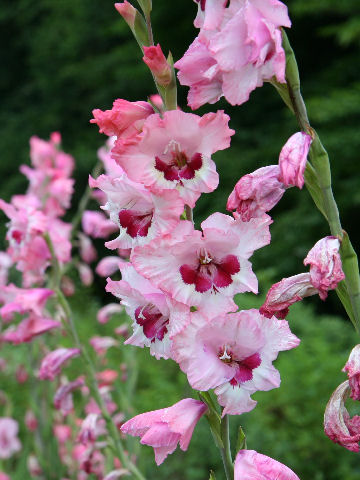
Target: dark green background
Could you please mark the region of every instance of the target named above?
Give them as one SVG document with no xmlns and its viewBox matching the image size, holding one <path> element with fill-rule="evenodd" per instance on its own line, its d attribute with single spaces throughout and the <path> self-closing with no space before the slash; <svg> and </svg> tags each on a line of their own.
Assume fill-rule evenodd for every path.
<svg viewBox="0 0 360 480">
<path fill-rule="evenodd" d="M 62 132 L 64 149 L 76 158 L 76 190 L 73 203 L 75 207 L 86 185 L 88 174 L 96 162 L 96 150 L 106 140 L 89 121 L 93 108 L 109 109 L 114 99 L 143 100 L 154 91 L 150 76 L 127 26 L 109 0 L 1 0 L 0 5 L 1 98 L 0 109 L 0 181 L 1 197 L 9 201 L 12 194 L 24 192 L 27 180 L 17 172 L 20 165 L 29 162 L 29 137 L 34 134 L 47 139 L 50 132 L 56 130 Z M 358 457 L 332 444 L 322 433 L 321 416 L 330 393 L 345 377 L 340 372 L 350 348 L 357 341 L 334 293 L 325 304 L 314 298 L 305 306 L 297 306 L 289 318 L 293 329 L 302 339 L 302 345 L 293 352 L 283 353 L 278 365 L 283 377 L 282 389 L 258 395 L 259 405 L 252 414 L 237 418 L 236 423 L 246 423 L 251 447 L 287 463 L 305 480 L 351 480 L 359 478 Z M 360 6 L 358 0 L 288 0 L 288 5 L 293 26 L 288 34 L 298 59 L 302 80 L 302 88 L 312 124 L 318 131 L 330 155 L 336 196 L 340 209 L 344 228 L 350 233 L 355 248 L 359 247 L 360 233 L 358 218 L 360 199 L 359 151 L 360 87 L 359 73 L 360 33 Z M 196 220 L 200 220 L 216 210 L 225 211 L 226 200 L 236 181 L 243 175 L 265 165 L 277 163 L 280 149 L 290 135 L 298 130 L 295 121 L 269 84 L 253 92 L 248 103 L 235 108 L 222 101 L 215 105 L 202 108 L 198 114 L 222 108 L 231 116 L 231 125 L 236 131 L 231 148 L 214 156 L 220 175 L 220 188 L 211 195 L 203 195 L 195 211 Z M 295 188 L 288 191 L 273 212 L 272 244 L 255 256 L 255 271 L 260 273 L 260 288 L 263 294 L 271 283 L 304 270 L 302 260 L 315 242 L 328 233 L 327 225 L 312 204 L 307 192 Z M 155 41 L 161 43 L 164 51 L 171 50 L 175 60 L 181 57 L 197 33 L 192 24 L 197 6 L 190 0 L 153 0 L 153 22 Z M 140 353 L 139 361 L 144 363 L 144 377 L 140 376 L 140 388 L 135 404 L 137 411 L 163 407 L 178 400 L 179 388 L 186 390 L 184 378 L 171 362 L 149 362 L 145 351 Z M 204 479 L 211 465 L 219 465 L 216 451 L 208 446 L 207 426 L 203 421 L 188 454 L 176 454 L 158 470 L 152 470 L 152 452 L 146 459 L 149 478 Z M 105 296 L 103 282 L 97 282 L 90 295 L 98 302 Z M 187 88 L 179 87 L 179 104 L 186 110 Z M 3 215 L 0 224 L 1 239 L 5 232 Z M 254 301 L 252 296 L 244 306 L 248 309 Z"/>
</svg>

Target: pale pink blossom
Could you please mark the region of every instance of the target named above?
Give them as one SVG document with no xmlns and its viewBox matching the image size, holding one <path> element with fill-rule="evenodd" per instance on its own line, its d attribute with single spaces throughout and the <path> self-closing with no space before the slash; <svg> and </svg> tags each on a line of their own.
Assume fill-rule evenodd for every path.
<svg viewBox="0 0 360 480">
<path fill-rule="evenodd" d="M 96 238 L 106 238 L 112 233 L 116 232 L 117 228 L 115 224 L 101 212 L 93 211 L 86 210 L 83 214 L 82 219 L 82 228 L 84 233 L 91 237 Z"/>
<path fill-rule="evenodd" d="M 99 419 L 99 415 L 95 413 L 90 413 L 83 421 L 81 425 L 80 431 L 78 435 L 78 439 L 82 444 L 86 445 L 89 443 L 94 443 L 99 433 L 97 428 L 97 424 Z"/>
<path fill-rule="evenodd" d="M 61 142 L 61 135 L 57 132 L 53 132 L 58 135 L 51 134 L 50 141 L 46 141 L 36 136 L 30 137 L 30 156 L 32 165 L 37 169 L 46 170 L 54 168 L 60 171 L 63 177 L 69 177 L 74 169 L 74 160 L 72 156 L 59 150 L 58 147 Z"/>
<path fill-rule="evenodd" d="M 351 392 L 349 381 L 345 381 L 337 387 L 337 388 L 333 393 L 326 407 L 324 418 L 324 429 L 325 433 L 333 442 L 341 445 L 347 449 L 354 452 L 359 452 L 360 430 L 360 416 L 355 415 L 351 418 L 345 406 L 345 402 Z"/>
<path fill-rule="evenodd" d="M 105 386 L 109 386 L 113 384 L 116 380 L 118 377 L 118 372 L 115 370 L 109 369 L 107 369 L 99 372 L 97 372 L 96 377 L 99 383 L 99 387 Z"/>
<path fill-rule="evenodd" d="M 173 300 L 158 288 L 154 287 L 148 280 L 137 273 L 131 264 L 125 264 L 120 268 L 123 280 L 117 281 L 107 280 L 106 290 L 121 299 L 121 303 L 125 308 L 128 314 L 133 319 L 133 333 L 131 337 L 126 340 L 125 344 L 129 344 L 141 347 L 150 347 L 150 353 L 157 358 L 170 358 L 171 338 L 182 330 L 188 322 L 190 311 L 189 307 Z"/>
<path fill-rule="evenodd" d="M 179 442 L 181 450 L 186 451 L 190 442 L 194 428 L 201 417 L 207 410 L 207 406 L 202 402 L 190 398 L 182 400 L 170 407 L 140 414 L 123 424 L 121 428 L 121 432 L 134 436 L 141 436 L 140 443 L 154 447 L 155 459 L 157 466 L 161 464 L 169 454 L 173 453 Z"/>
<path fill-rule="evenodd" d="M 245 1 L 231 0 L 229 6 L 225 8 L 227 2 L 211 0 L 199 2 L 198 14 L 195 20 L 195 25 L 201 29 L 199 34 L 181 59 L 175 65 L 179 70 L 178 76 L 180 83 L 190 87 L 188 103 L 193 109 L 198 108 L 206 102 L 215 103 L 223 94 L 231 105 L 240 104 L 248 100 L 251 91 L 275 77 L 279 83 L 285 83 L 285 54 L 282 47 L 281 26 L 291 26 L 286 6 L 278 0 L 251 0 Z"/>
<path fill-rule="evenodd" d="M 94 349 L 98 355 L 105 355 L 107 350 L 112 347 L 117 346 L 118 346 L 118 341 L 113 338 L 109 336 L 93 336 L 89 341 L 90 344 Z"/>
<path fill-rule="evenodd" d="M 37 316 L 31 313 L 30 316 L 19 323 L 16 327 L 12 325 L 6 331 L 1 334 L 1 340 L 7 342 L 18 344 L 26 342 L 30 342 L 35 336 L 41 335 L 48 331 L 61 326 L 61 323 L 46 317 Z"/>
<path fill-rule="evenodd" d="M 119 257 L 115 256 L 107 256 L 100 260 L 95 270 L 97 274 L 103 277 L 107 277 L 112 275 L 119 270 Z"/>
<path fill-rule="evenodd" d="M 29 376 L 28 372 L 25 366 L 21 364 L 16 368 L 15 374 L 15 378 L 18 383 L 21 384 L 26 383 L 29 377 Z"/>
<path fill-rule="evenodd" d="M 53 401 L 54 401 L 54 407 L 58 410 L 65 416 L 69 414 L 73 409 L 73 403 L 72 392 L 77 389 L 85 385 L 84 377 L 80 377 L 75 380 L 67 383 L 60 386 L 55 393 Z"/>
<path fill-rule="evenodd" d="M 80 350 L 76 348 L 58 348 L 45 356 L 42 360 L 38 376 L 42 380 L 54 380 L 60 373 L 62 368 L 70 359 L 80 355 Z"/>
<path fill-rule="evenodd" d="M 299 477 L 285 465 L 269 457 L 252 450 L 240 450 L 237 454 L 235 461 L 234 480 L 299 480 Z"/>
<path fill-rule="evenodd" d="M 91 240 L 88 236 L 83 234 L 84 233 L 79 232 L 78 234 L 79 246 L 80 256 L 83 261 L 90 264 L 91 263 L 97 259 L 97 252 Z"/>
<path fill-rule="evenodd" d="M 103 324 L 107 323 L 112 316 L 116 314 L 122 313 L 124 309 L 121 305 L 113 303 L 111 303 L 106 305 L 99 310 L 97 314 L 97 319 L 99 323 Z"/>
<path fill-rule="evenodd" d="M 218 182 L 218 176 L 215 165 L 210 156 L 217 151 L 228 148 L 230 144 L 230 138 L 235 132 L 228 127 L 229 117 L 222 111 L 207 114 L 202 117 L 177 110 L 165 111 L 162 117 L 158 114 L 151 115 L 145 121 L 142 134 L 135 141 L 131 139 L 127 142 L 116 143 L 112 151 L 112 155 L 125 171 L 132 181 L 142 183 L 155 192 L 176 188 L 186 204 L 193 208 L 201 193 L 208 193 L 216 189 Z"/>
<path fill-rule="evenodd" d="M 8 280 L 8 272 L 11 267 L 13 262 L 12 263 L 11 257 L 5 252 L 1 252 L 0 250 L 0 286 L 4 286 L 7 284 Z"/>
<path fill-rule="evenodd" d="M 131 102 L 121 99 L 116 99 L 111 110 L 102 111 L 98 109 L 92 111 L 94 118 L 90 120 L 90 123 L 97 123 L 100 129 L 100 133 L 104 133 L 109 136 L 114 136 L 126 138 L 131 137 L 141 132 L 143 125 L 145 119 L 154 112 L 152 106 L 147 102 L 141 101 L 135 102 Z"/>
<path fill-rule="evenodd" d="M 289 308 L 292 304 L 302 300 L 303 298 L 317 294 L 318 290 L 313 285 L 311 281 L 310 273 L 303 273 L 291 277 L 282 279 L 281 281 L 273 285 L 269 290 L 267 294 L 266 299 L 260 310 L 262 314 L 269 318 L 274 315 L 281 320 L 286 317 L 289 311 Z"/>
<path fill-rule="evenodd" d="M 104 146 L 98 149 L 97 153 L 98 159 L 102 162 L 104 169 L 105 173 L 109 176 L 113 178 L 119 177 L 124 174 L 124 170 L 116 162 L 111 156 L 111 151 L 115 144 L 117 138 L 116 136 L 112 136 L 107 139 Z M 96 191 L 97 194 L 104 194 L 100 191 Z M 99 204 L 103 202 L 99 199 Z"/>
<path fill-rule="evenodd" d="M 285 187 L 279 180 L 279 176 L 280 170 L 278 165 L 270 165 L 272 166 L 263 167 L 255 171 L 240 178 L 228 199 L 226 208 L 230 211 L 235 210 L 239 215 L 243 221 L 247 221 L 252 218 L 259 217 L 273 208 L 281 199 L 285 191 Z"/>
<path fill-rule="evenodd" d="M 297 132 L 289 138 L 289 139 L 283 147 L 280 153 L 279 159 L 280 175 L 279 179 L 287 187 L 292 186 L 296 186 L 301 189 L 304 184 L 304 174 L 309 150 L 312 140 L 311 136 L 303 132 Z"/>
<path fill-rule="evenodd" d="M 234 294 L 249 291 L 257 293 L 258 285 L 257 279 L 251 268 L 251 264 L 248 259 L 257 249 L 270 243 L 270 237 L 269 226 L 272 220 L 266 215 L 260 218 L 255 218 L 247 222 L 219 213 L 215 213 L 201 224 L 202 232 L 195 230 L 190 222 L 182 221 L 178 229 L 178 240 L 173 235 L 165 237 L 160 241 L 153 241 L 146 245 L 134 249 L 131 256 L 131 260 L 136 270 L 142 275 L 147 278 L 157 287 L 169 294 L 176 301 L 203 309 L 205 315 L 214 315 L 224 312 L 234 311 L 238 308 L 233 299 Z"/>
<path fill-rule="evenodd" d="M 27 459 L 27 468 L 31 477 L 33 478 L 37 478 L 43 474 L 43 472 L 37 457 L 36 458 L 35 454 L 30 454 Z"/>
<path fill-rule="evenodd" d="M 72 435 L 72 430 L 70 426 L 65 424 L 57 424 L 53 427 L 53 431 L 54 435 L 57 439 L 60 444 L 64 444 L 71 439 Z"/>
<path fill-rule="evenodd" d="M 11 480 L 9 476 L 2 472 L 0 472 L 0 480 Z"/>
<path fill-rule="evenodd" d="M 13 319 L 14 313 L 23 314 L 30 312 L 40 316 L 42 315 L 47 299 L 54 293 L 52 290 L 44 288 L 33 288 L 25 289 L 17 287 L 11 283 L 10 285 L 2 287 L 0 294 L 0 302 L 5 304 L 0 309 L 0 314 L 3 320 L 10 321 Z"/>
<path fill-rule="evenodd" d="M 106 246 L 111 249 L 120 248 L 131 248 L 139 244 L 143 244 L 152 239 L 165 234 L 172 230 L 180 221 L 180 216 L 184 208 L 184 203 L 176 190 L 168 190 L 161 193 L 161 195 L 154 195 L 142 185 L 129 180 L 124 173 L 121 177 L 113 178 L 105 175 L 101 175 L 95 180 L 90 177 L 89 183 L 91 187 L 96 187 L 105 192 L 107 198 L 107 202 L 103 209 L 109 212 L 111 220 L 117 225 L 120 231 L 117 238 L 106 243 Z"/>
<path fill-rule="evenodd" d="M 352 350 L 346 363 L 342 371 L 347 373 L 349 381 L 349 385 L 351 389 L 350 397 L 354 400 L 360 400 L 360 345 L 356 345 Z"/>
<path fill-rule="evenodd" d="M 171 81 L 172 75 L 171 68 L 164 55 L 161 48 L 160 44 L 154 45 L 148 47 L 144 46 L 143 48 L 144 54 L 143 61 L 149 68 L 154 76 L 157 83 L 162 86 L 167 86 Z"/>
<path fill-rule="evenodd" d="M 177 335 L 173 341 L 173 358 L 179 363 L 180 367 L 187 375 L 190 385 L 197 390 L 204 391 L 215 388 L 219 404 L 225 407 L 222 414 L 238 415 L 251 410 L 255 407 L 257 402 L 249 396 L 259 390 L 267 391 L 280 386 L 280 374 L 272 364 L 280 351 L 292 349 L 298 345 L 300 341 L 290 330 L 287 321 L 263 317 L 256 309 L 217 316 L 210 321 L 197 312 L 192 313 L 191 323 L 185 328 L 181 335 Z"/>
<path fill-rule="evenodd" d="M 0 417 L 0 459 L 6 459 L 11 457 L 14 453 L 18 452 L 21 448 L 21 444 L 18 438 L 18 422 L 10 417 Z"/>
<path fill-rule="evenodd" d="M 80 262 L 77 264 L 77 268 L 79 275 L 80 279 L 83 285 L 88 286 L 92 285 L 94 278 L 93 272 L 89 265 L 85 263 Z"/>
<path fill-rule="evenodd" d="M 25 416 L 25 424 L 27 428 L 30 432 L 33 432 L 37 430 L 38 426 L 38 422 L 37 418 L 32 410 L 27 410 Z"/>
<path fill-rule="evenodd" d="M 336 288 L 339 282 L 343 280 L 345 276 L 342 270 L 342 264 L 339 252 L 340 246 L 340 242 L 336 237 L 328 236 L 318 241 L 310 251 L 304 261 L 304 265 L 310 265 L 310 275 L 312 284 L 319 292 L 319 296 L 324 301 L 327 297 L 328 291 Z"/>
</svg>

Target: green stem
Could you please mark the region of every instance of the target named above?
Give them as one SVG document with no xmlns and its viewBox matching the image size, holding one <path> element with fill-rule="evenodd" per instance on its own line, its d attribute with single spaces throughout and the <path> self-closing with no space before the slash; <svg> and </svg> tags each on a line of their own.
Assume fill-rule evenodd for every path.
<svg viewBox="0 0 360 480">
<path fill-rule="evenodd" d="M 284 101 L 294 113 L 296 117 L 301 130 L 309 134 L 313 138 L 309 153 L 310 164 L 305 180 L 306 185 L 317 206 L 327 219 L 332 235 L 337 237 L 342 243 L 344 235 L 340 220 L 338 208 L 332 191 L 331 172 L 329 157 L 316 132 L 311 128 L 308 117 L 304 100 L 301 94 L 299 73 L 295 55 L 284 29 L 283 32 L 283 45 L 286 55 L 286 82 L 288 93 L 287 95 L 283 88 L 276 87 Z M 342 245 L 340 252 L 345 275 L 346 293 L 344 299 L 344 292 L 338 293 L 339 297 L 347 311 L 349 307 L 346 296 L 349 298 L 352 311 L 350 317 L 356 329 L 360 334 L 360 277 L 357 256 L 349 240 Z M 320 197 L 316 196 L 316 190 L 320 190 Z"/>
<path fill-rule="evenodd" d="M 227 479 L 232 479 L 234 475 L 234 469 L 231 451 L 229 432 L 229 416 L 225 414 L 221 421 L 221 436 L 223 443 L 223 447 L 221 450 L 221 454 Z"/>
</svg>

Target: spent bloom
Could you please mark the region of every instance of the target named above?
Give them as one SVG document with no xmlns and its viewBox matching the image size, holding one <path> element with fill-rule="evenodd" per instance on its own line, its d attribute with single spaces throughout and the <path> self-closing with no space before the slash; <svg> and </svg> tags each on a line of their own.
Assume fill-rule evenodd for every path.
<svg viewBox="0 0 360 480">
<path fill-rule="evenodd" d="M 122 425 L 121 431 L 129 435 L 141 437 L 140 443 L 154 447 L 155 459 L 157 466 L 161 464 L 169 454 L 173 453 L 179 442 L 181 450 L 186 451 L 190 442 L 194 428 L 201 417 L 207 410 L 207 406 L 203 402 L 195 400 L 191 398 L 187 398 L 180 401 L 170 407 L 141 414 L 131 419 Z"/>
<path fill-rule="evenodd" d="M 230 211 L 236 210 L 236 213 L 240 216 L 243 221 L 248 221 L 252 218 L 259 217 L 273 208 L 281 199 L 285 191 L 285 187 L 279 180 L 279 175 L 280 171 L 278 165 L 270 165 L 257 170 L 240 178 L 230 195 L 227 202 L 227 210 Z"/>
<path fill-rule="evenodd" d="M 355 416 L 351 418 L 345 406 L 345 400 L 350 396 L 351 389 L 349 385 L 349 381 L 345 381 L 337 387 L 337 388 L 333 393 L 326 407 L 324 415 L 324 429 L 325 433 L 333 442 L 341 445 L 347 449 L 354 452 L 359 452 L 360 430 L 360 416 Z"/>
<path fill-rule="evenodd" d="M 279 351 L 288 350 L 297 346 L 300 341 L 290 330 L 287 321 L 263 317 L 256 309 L 245 311 L 218 316 L 209 321 L 197 312 L 192 314 L 191 322 L 182 333 L 174 338 L 173 349 L 173 358 L 179 363 L 180 367 L 187 375 L 190 385 L 197 390 L 204 391 L 215 388 L 219 404 L 224 406 L 223 414 L 237 415 L 252 410 L 258 403 L 249 396 L 259 390 L 267 391 L 280 386 L 280 376 L 278 371 L 273 367 L 272 362 L 277 358 Z"/>
<path fill-rule="evenodd" d="M 11 457 L 14 453 L 18 452 L 21 448 L 21 444 L 18 438 L 18 422 L 10 417 L 0 417 L 0 459 L 6 459 Z"/>
<path fill-rule="evenodd" d="M 280 175 L 279 179 L 281 180 L 286 187 L 292 186 L 296 186 L 301 189 L 304 184 L 304 174 L 309 150 L 312 140 L 311 136 L 303 132 L 297 132 L 289 138 L 289 139 L 283 147 L 280 153 L 279 159 Z"/>
<path fill-rule="evenodd" d="M 346 363 L 342 371 L 347 373 L 349 381 L 349 385 L 351 389 L 350 397 L 354 400 L 360 400 L 360 345 L 356 345 L 352 350 Z"/>
<path fill-rule="evenodd" d="M 234 480 L 299 480 L 299 477 L 285 465 L 269 457 L 252 450 L 240 450 L 236 456 L 234 468 Z"/>
</svg>

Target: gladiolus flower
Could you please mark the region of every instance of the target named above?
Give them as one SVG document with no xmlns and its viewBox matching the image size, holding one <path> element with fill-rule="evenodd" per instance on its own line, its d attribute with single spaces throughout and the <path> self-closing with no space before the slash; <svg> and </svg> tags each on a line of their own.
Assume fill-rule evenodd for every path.
<svg viewBox="0 0 360 480">
<path fill-rule="evenodd" d="M 70 360 L 70 359 L 80 355 L 80 349 L 72 348 L 74 349 L 63 348 L 59 348 L 46 355 L 42 361 L 38 377 L 42 380 L 53 380 L 59 375 L 64 364 Z"/>
<path fill-rule="evenodd" d="M 0 459 L 6 459 L 11 457 L 14 453 L 18 452 L 21 448 L 21 444 L 17 436 L 18 434 L 18 422 L 11 418 L 7 417 L 2 417 L 0 420 Z"/>
<path fill-rule="evenodd" d="M 197 423 L 203 414 L 207 411 L 207 407 L 204 403 L 190 398 L 182 400 L 170 407 L 141 414 L 124 423 L 121 428 L 121 432 L 134 436 L 141 436 L 140 443 L 154 447 L 155 459 L 157 466 L 161 464 L 169 454 L 173 453 L 179 442 L 181 450 L 186 451 L 190 442 L 193 431 Z"/>
<path fill-rule="evenodd" d="M 299 477 L 291 470 L 286 466 L 279 462 L 269 457 L 252 450 L 240 450 L 236 457 L 234 468 L 234 480 L 299 480 Z"/>
<path fill-rule="evenodd" d="M 16 344 L 27 342 L 31 341 L 35 336 L 41 335 L 46 332 L 52 329 L 60 327 L 61 323 L 53 320 L 49 318 L 41 317 L 32 314 L 27 318 L 25 319 L 16 326 L 18 327 L 11 326 L 1 335 L 1 339 L 6 342 L 10 342 Z"/>
<path fill-rule="evenodd" d="M 291 136 L 280 152 L 279 162 L 280 172 L 279 180 L 287 187 L 292 186 L 296 186 L 302 190 L 304 183 L 304 174 L 306 166 L 307 158 L 312 139 L 309 135 L 303 132 L 299 132 Z"/>
<path fill-rule="evenodd" d="M 210 321 L 197 312 L 192 313 L 191 322 L 180 335 L 176 336 L 173 341 L 173 358 L 179 363 L 180 367 L 187 375 L 190 385 L 197 390 L 204 391 L 215 388 L 219 404 L 224 406 L 223 414 L 238 415 L 251 410 L 256 406 L 256 402 L 249 396 L 259 390 L 267 391 L 280 386 L 280 376 L 278 371 L 273 367 L 272 362 L 277 358 L 279 351 L 289 350 L 297 346 L 300 341 L 290 330 L 287 321 L 263 317 L 256 309 L 213 317 Z"/>
<path fill-rule="evenodd" d="M 333 442 L 341 445 L 347 449 L 354 452 L 359 452 L 360 430 L 360 416 L 355 416 L 351 418 L 345 406 L 345 402 L 351 391 L 349 384 L 349 381 L 345 381 L 337 387 L 337 388 L 333 393 L 326 407 L 324 418 L 324 429 L 325 433 Z"/>
</svg>

